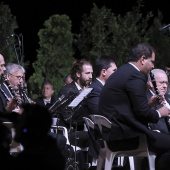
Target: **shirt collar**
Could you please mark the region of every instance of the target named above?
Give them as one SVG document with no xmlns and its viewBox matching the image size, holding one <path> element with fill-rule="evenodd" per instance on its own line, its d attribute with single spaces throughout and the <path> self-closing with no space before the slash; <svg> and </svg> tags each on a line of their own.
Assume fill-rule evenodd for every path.
<svg viewBox="0 0 170 170">
<path fill-rule="evenodd" d="M 98 78 L 95 78 L 104 86 L 105 83 Z"/>
<path fill-rule="evenodd" d="M 139 68 L 135 66 L 135 65 L 130 62 L 128 63 L 131 65 L 139 71 L 140 71 Z"/>
<path fill-rule="evenodd" d="M 75 81 L 75 84 L 78 90 L 84 90 L 78 85 Z"/>
</svg>

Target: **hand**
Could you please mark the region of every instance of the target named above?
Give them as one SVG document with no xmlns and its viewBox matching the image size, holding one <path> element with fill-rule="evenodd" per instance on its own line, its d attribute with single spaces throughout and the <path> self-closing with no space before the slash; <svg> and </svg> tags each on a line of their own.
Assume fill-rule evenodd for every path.
<svg viewBox="0 0 170 170">
<path fill-rule="evenodd" d="M 17 107 L 17 103 L 15 99 L 12 98 L 7 104 L 7 107 L 6 105 L 5 110 L 8 112 L 13 112 L 11 111 Z"/>
<path fill-rule="evenodd" d="M 23 109 L 21 108 L 16 107 L 14 110 L 11 111 L 14 112 L 20 115 L 23 113 Z"/>
<path fill-rule="evenodd" d="M 159 104 L 159 101 L 156 95 L 153 95 L 148 101 L 148 103 L 150 107 L 154 107 Z"/>
<path fill-rule="evenodd" d="M 168 107 L 164 106 L 158 109 L 159 113 L 160 111 L 161 117 L 169 117 L 170 115 L 170 109 Z"/>
</svg>

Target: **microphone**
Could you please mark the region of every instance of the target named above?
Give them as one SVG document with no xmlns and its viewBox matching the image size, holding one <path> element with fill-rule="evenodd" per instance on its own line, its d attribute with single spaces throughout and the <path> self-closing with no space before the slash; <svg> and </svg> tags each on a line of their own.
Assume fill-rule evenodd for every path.
<svg viewBox="0 0 170 170">
<path fill-rule="evenodd" d="M 165 29 L 170 27 L 170 24 L 167 25 L 159 28 L 159 31 L 163 31 Z"/>
</svg>

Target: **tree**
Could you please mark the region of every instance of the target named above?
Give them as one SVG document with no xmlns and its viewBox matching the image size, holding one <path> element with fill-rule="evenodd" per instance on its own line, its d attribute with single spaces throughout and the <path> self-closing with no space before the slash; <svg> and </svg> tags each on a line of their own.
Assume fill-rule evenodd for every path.
<svg viewBox="0 0 170 170">
<path fill-rule="evenodd" d="M 146 35 L 149 39 L 149 43 L 151 44 L 155 47 L 156 51 L 156 58 L 155 67 L 156 67 L 160 68 L 165 69 L 166 64 L 169 63 L 170 63 L 170 37 L 168 35 L 169 28 L 164 31 L 159 31 L 159 29 L 162 25 L 161 21 L 163 17 L 161 12 L 159 10 L 158 12 L 158 16 L 154 18 L 153 23 L 151 26 L 148 30 L 146 34 Z"/>
<path fill-rule="evenodd" d="M 94 4 L 94 6 L 89 16 L 85 15 L 83 18 L 80 34 L 74 36 L 76 37 L 74 42 L 76 47 L 78 48 L 82 56 L 86 58 L 90 57 L 96 59 L 100 55 L 104 54 L 108 55 L 112 55 L 116 58 L 118 66 L 125 62 L 129 54 L 128 53 L 131 46 L 139 42 L 148 41 L 148 39 L 145 35 L 147 26 L 148 28 L 148 23 L 153 16 L 151 11 L 144 17 L 141 12 L 141 8 L 143 5 L 141 0 L 139 0 L 137 6 L 132 9 L 134 10 L 127 12 L 124 16 L 118 15 L 117 16 L 110 10 L 105 7 L 99 8 Z"/>
<path fill-rule="evenodd" d="M 14 46 L 15 48 L 17 39 L 14 39 L 17 37 L 13 37 L 10 35 L 14 34 L 15 31 L 18 27 L 16 20 L 16 17 L 11 14 L 11 10 L 10 10 L 8 5 L 4 5 L 3 3 L 4 2 L 0 3 L 0 45 L 1 53 L 5 58 L 6 63 L 11 62 L 16 62 L 16 56 Z"/>
<path fill-rule="evenodd" d="M 33 64 L 33 68 L 35 69 L 35 73 L 29 78 L 29 82 L 31 86 L 31 93 L 36 95 L 32 96 L 35 98 L 40 92 L 41 86 L 44 80 L 50 80 L 54 85 L 56 93 L 63 85 L 63 79 L 69 72 L 73 61 L 72 40 L 73 34 L 72 36 L 71 29 L 71 22 L 68 16 L 64 15 L 57 15 L 57 14 L 52 16 L 47 20 L 46 20 L 44 24 L 45 28 L 41 29 L 38 33 L 38 35 L 40 39 L 39 43 L 40 47 L 38 51 L 37 59 Z"/>
</svg>

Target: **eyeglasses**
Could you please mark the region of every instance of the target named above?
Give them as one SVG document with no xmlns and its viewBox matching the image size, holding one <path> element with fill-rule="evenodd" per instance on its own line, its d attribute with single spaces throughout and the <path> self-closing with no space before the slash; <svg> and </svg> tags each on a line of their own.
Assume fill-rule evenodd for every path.
<svg viewBox="0 0 170 170">
<path fill-rule="evenodd" d="M 9 74 L 15 77 L 19 80 L 23 79 L 24 80 L 25 80 L 25 76 L 17 76 L 10 73 Z"/>
<path fill-rule="evenodd" d="M 162 82 L 158 81 L 157 82 L 161 85 L 166 84 L 168 86 L 169 83 L 166 81 L 160 81 Z"/>
</svg>

